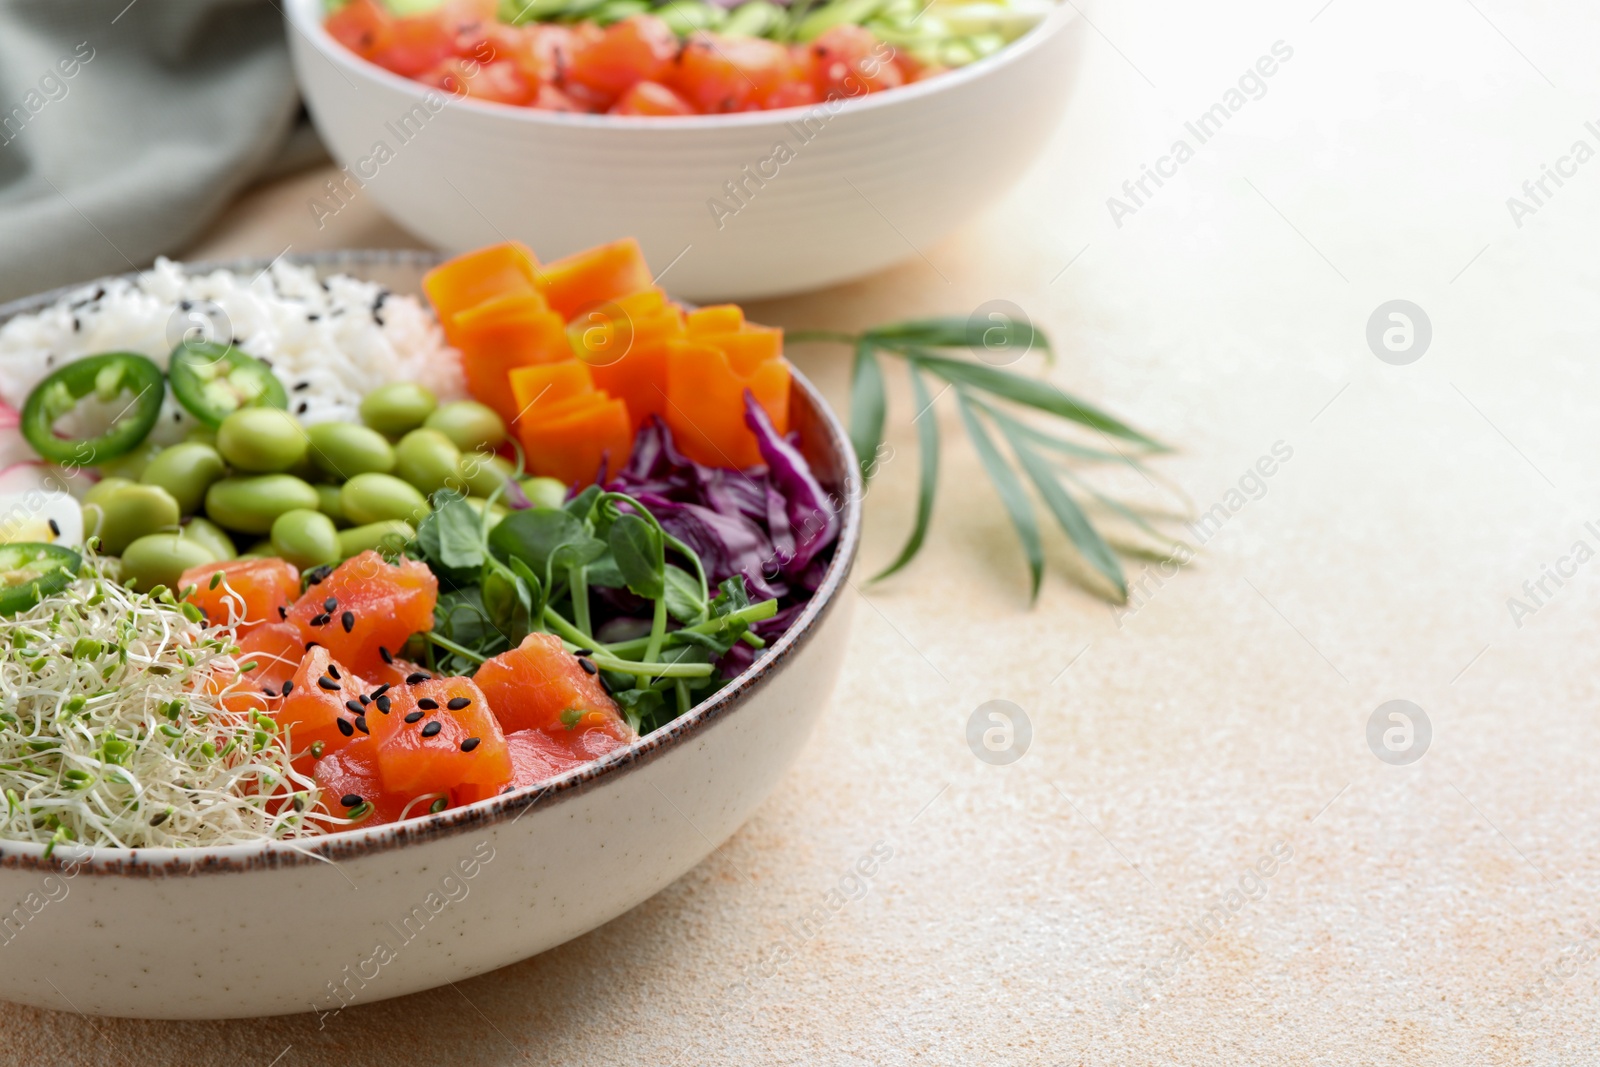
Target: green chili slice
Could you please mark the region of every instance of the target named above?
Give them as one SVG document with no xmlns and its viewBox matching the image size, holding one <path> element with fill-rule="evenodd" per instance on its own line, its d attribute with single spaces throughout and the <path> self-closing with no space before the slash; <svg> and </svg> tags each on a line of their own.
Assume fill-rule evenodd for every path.
<svg viewBox="0 0 1600 1067">
<path fill-rule="evenodd" d="M 227 415 L 246 407 L 288 408 L 288 396 L 282 384 L 266 363 L 233 346 L 214 342 L 181 343 L 172 351 L 168 371 L 174 396 L 179 403 L 205 425 L 216 429 Z"/>
<path fill-rule="evenodd" d="M 156 364 L 142 355 L 128 352 L 109 352 L 70 362 L 47 377 L 27 396 L 21 416 L 21 430 L 28 443 L 44 458 L 56 463 L 88 467 L 127 454 L 144 441 L 157 421 L 165 394 L 162 372 Z M 73 410 L 90 393 L 109 405 L 125 394 L 132 394 L 107 430 L 97 437 L 79 439 L 57 436 L 55 422 Z"/>
<path fill-rule="evenodd" d="M 45 597 L 61 592 L 75 579 L 82 560 L 77 552 L 58 545 L 34 542 L 0 544 L 0 616 L 10 616 L 29 609 Z"/>
</svg>

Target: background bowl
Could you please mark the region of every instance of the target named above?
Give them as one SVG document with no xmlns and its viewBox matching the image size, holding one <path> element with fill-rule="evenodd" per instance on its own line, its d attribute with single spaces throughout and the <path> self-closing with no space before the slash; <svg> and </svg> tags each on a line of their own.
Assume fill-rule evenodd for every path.
<svg viewBox="0 0 1600 1067">
<path fill-rule="evenodd" d="M 790 419 L 821 482 L 842 501 L 842 532 L 823 584 L 800 618 L 737 679 L 688 714 L 629 747 L 529 790 L 432 816 L 307 842 L 191 849 L 59 849 L 47 860 L 40 845 L 0 841 L 0 998 L 52 1009 L 149 1018 L 216 1018 L 324 1011 L 431 988 L 515 962 L 571 939 L 633 908 L 697 864 L 745 822 L 795 758 L 832 692 L 848 636 L 851 602 L 840 596 L 860 540 L 859 477 L 846 433 L 815 388 L 795 374 Z M 350 273 L 413 294 L 434 257 L 424 254 L 377 252 L 290 257 L 326 273 Z M 60 291 L 0 307 L 0 322 L 53 301 Z M 219 265 L 255 275 L 265 260 Z"/>
<path fill-rule="evenodd" d="M 911 86 L 815 108 L 676 118 L 637 118 L 562 114 L 460 99 L 392 74 L 346 51 L 321 28 L 322 0 L 286 0 L 292 56 L 306 102 L 326 145 L 345 170 L 342 186 L 307 208 L 323 219 L 356 196 L 371 196 L 395 221 L 428 243 L 452 253 L 513 237 L 526 241 L 545 260 L 628 235 L 637 237 L 656 271 L 671 271 L 667 287 L 690 300 L 754 298 L 815 288 L 872 272 L 913 255 L 969 219 L 1008 190 L 1033 161 L 1064 109 L 1080 36 L 1076 7 L 1064 3 L 1031 33 L 988 59 Z"/>
</svg>

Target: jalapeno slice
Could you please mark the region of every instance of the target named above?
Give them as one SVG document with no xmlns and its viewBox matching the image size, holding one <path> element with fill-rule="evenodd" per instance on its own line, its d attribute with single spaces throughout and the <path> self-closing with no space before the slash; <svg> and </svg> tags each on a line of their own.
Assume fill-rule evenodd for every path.
<svg viewBox="0 0 1600 1067">
<path fill-rule="evenodd" d="M 128 352 L 109 352 L 73 361 L 50 374 L 27 396 L 21 415 L 21 434 L 40 456 L 55 463 L 89 467 L 124 455 L 144 441 L 157 421 L 166 394 L 161 368 L 144 356 Z M 54 424 L 91 394 L 109 405 L 125 394 L 132 394 L 107 430 L 97 437 L 79 439 L 57 436 Z"/>
<path fill-rule="evenodd" d="M 11 616 L 35 606 L 42 598 L 61 592 L 74 580 L 81 564 L 81 557 L 77 552 L 58 545 L 35 542 L 0 544 L 0 616 Z"/>
<path fill-rule="evenodd" d="M 245 407 L 288 408 L 288 396 L 282 384 L 266 363 L 233 346 L 210 341 L 180 344 L 172 351 L 168 371 L 174 396 L 179 403 L 205 425 L 215 429 L 228 414 Z"/>
</svg>

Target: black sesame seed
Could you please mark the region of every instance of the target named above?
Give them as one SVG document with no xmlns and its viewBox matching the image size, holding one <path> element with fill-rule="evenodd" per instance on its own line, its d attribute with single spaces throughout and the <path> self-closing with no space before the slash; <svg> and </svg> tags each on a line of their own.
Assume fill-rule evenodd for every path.
<svg viewBox="0 0 1600 1067">
<path fill-rule="evenodd" d="M 50 518 L 48 521 L 48 526 L 53 536 L 59 537 L 61 533 L 61 529 L 56 519 Z"/>
<path fill-rule="evenodd" d="M 393 654 L 384 646 L 379 645 L 379 651 L 380 657 L 385 664 L 393 665 L 394 660 Z"/>
<path fill-rule="evenodd" d="M 318 642 L 312 641 L 305 642 L 305 650 L 309 652 L 312 648 L 321 647 Z"/>
<path fill-rule="evenodd" d="M 333 679 L 340 679 L 342 676 L 337 664 L 329 662 L 328 673 Z"/>
<path fill-rule="evenodd" d="M 593 655 L 593 650 L 588 648 L 581 648 L 576 650 L 573 654 L 578 657 L 585 657 Z"/>
<path fill-rule="evenodd" d="M 408 675 L 405 681 L 407 685 L 416 685 L 428 679 L 429 676 L 425 673 L 419 672 Z"/>
<path fill-rule="evenodd" d="M 330 613 L 337 609 L 338 602 L 336 597 L 328 597 L 323 603 L 324 612 L 325 611 Z"/>
<path fill-rule="evenodd" d="M 315 322 L 320 319 L 320 315 L 314 313 L 310 313 L 306 315 L 307 322 Z"/>
<path fill-rule="evenodd" d="M 318 679 L 318 684 L 320 688 L 329 691 L 336 691 L 340 689 L 339 683 L 333 679 L 325 675 Z"/>
<path fill-rule="evenodd" d="M 354 613 L 348 610 L 342 613 L 340 620 L 342 627 L 347 634 L 352 632 L 355 621 Z"/>
<path fill-rule="evenodd" d="M 460 747 L 463 752 L 472 752 L 480 743 L 480 738 L 476 737 L 470 737 L 461 742 Z"/>
<path fill-rule="evenodd" d="M 375 699 L 374 704 L 383 714 L 389 714 L 392 705 L 390 699 L 386 696 L 380 696 Z"/>
<path fill-rule="evenodd" d="M 365 706 L 370 703 L 370 697 L 366 694 L 359 694 L 358 699 L 361 706 Z"/>
<path fill-rule="evenodd" d="M 149 822 L 152 827 L 161 825 L 168 817 L 168 812 L 162 811 L 153 816 Z"/>
<path fill-rule="evenodd" d="M 276 697 L 280 694 L 270 686 L 261 686 L 261 693 L 270 697 Z"/>
<path fill-rule="evenodd" d="M 321 627 L 327 625 L 331 619 L 330 615 L 326 613 L 321 613 L 309 620 L 309 625 L 316 627 Z"/>
<path fill-rule="evenodd" d="M 458 697 L 450 699 L 446 705 L 449 710 L 458 711 L 468 707 L 471 703 L 470 698 L 462 697 Z"/>
<path fill-rule="evenodd" d="M 442 728 L 442 724 L 437 721 L 432 721 L 425 725 L 421 731 L 421 735 L 426 738 L 430 738 L 438 734 Z"/>
<path fill-rule="evenodd" d="M 320 565 L 307 572 L 305 576 L 306 580 L 308 586 L 314 586 L 319 584 L 331 574 L 332 568 L 327 565 Z"/>
<path fill-rule="evenodd" d="M 296 382 L 292 388 L 295 391 L 303 391 L 311 387 L 312 383 L 308 380 L 303 380 Z"/>
<path fill-rule="evenodd" d="M 417 706 L 425 710 L 436 710 L 439 704 L 431 698 L 424 697 L 417 701 Z"/>
<path fill-rule="evenodd" d="M 589 675 L 597 675 L 599 671 L 598 667 L 590 660 L 580 658 L 579 661 L 582 669 Z"/>
<path fill-rule="evenodd" d="M 286 680 L 282 688 L 282 695 L 286 697 L 291 693 L 294 683 L 292 679 Z"/>
<path fill-rule="evenodd" d="M 363 706 L 354 699 L 345 701 L 345 707 L 353 713 L 359 715 L 365 710 Z"/>
<path fill-rule="evenodd" d="M 404 722 L 408 724 L 414 724 L 423 718 L 423 713 L 420 711 L 415 711 L 405 715 Z"/>
<path fill-rule="evenodd" d="M 354 728 L 349 721 L 341 718 L 336 720 L 338 728 L 342 735 L 349 737 L 353 736 L 354 732 Z"/>
<path fill-rule="evenodd" d="M 280 605 L 277 609 L 281 620 L 286 620 L 288 611 L 286 606 Z"/>
<path fill-rule="evenodd" d="M 364 716 L 358 716 L 354 722 L 355 727 L 360 730 L 363 734 L 370 734 L 367 722 Z"/>
<path fill-rule="evenodd" d="M 375 699 L 387 693 L 391 687 L 389 683 L 384 683 L 372 691 L 371 696 Z"/>
<path fill-rule="evenodd" d="M 296 413 L 303 415 L 308 411 L 309 406 L 307 401 L 300 401 L 296 408 Z"/>
<path fill-rule="evenodd" d="M 346 794 L 341 797 L 341 804 L 347 808 L 353 808 L 363 803 L 363 798 L 357 794 Z"/>
</svg>

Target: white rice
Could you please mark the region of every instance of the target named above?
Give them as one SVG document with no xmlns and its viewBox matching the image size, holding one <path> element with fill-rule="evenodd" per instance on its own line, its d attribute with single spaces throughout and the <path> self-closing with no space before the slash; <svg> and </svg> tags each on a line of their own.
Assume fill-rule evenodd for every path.
<svg viewBox="0 0 1600 1067">
<path fill-rule="evenodd" d="M 0 399 L 18 409 L 38 382 L 60 365 L 88 355 L 114 350 L 143 353 L 165 369 L 171 350 L 186 336 L 228 342 L 269 363 L 289 394 L 289 410 L 305 423 L 358 419 L 359 400 L 369 391 L 398 379 L 422 382 L 447 401 L 465 395 L 459 355 L 447 346 L 432 313 L 413 297 L 391 294 L 378 284 L 340 275 L 319 282 L 314 269 L 279 262 L 254 278 L 221 270 L 205 275 L 188 275 L 171 260 L 160 259 L 133 280 L 114 279 L 87 285 L 38 313 L 19 316 L 0 327 Z M 162 443 L 178 440 L 196 423 L 169 397 L 152 440 Z"/>
</svg>

